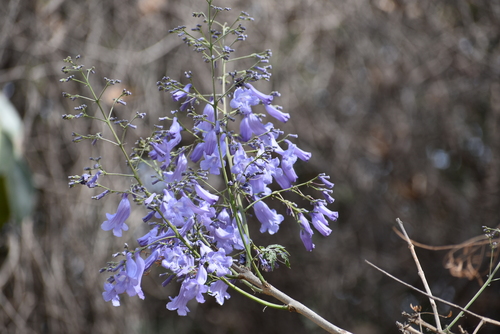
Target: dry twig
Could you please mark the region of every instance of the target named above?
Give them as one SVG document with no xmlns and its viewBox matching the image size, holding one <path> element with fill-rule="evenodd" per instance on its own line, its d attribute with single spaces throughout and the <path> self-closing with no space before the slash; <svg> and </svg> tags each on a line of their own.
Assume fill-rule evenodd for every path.
<svg viewBox="0 0 500 334">
<path fill-rule="evenodd" d="M 417 256 L 413 245 L 405 229 L 404 228 L 403 223 L 398 217 L 396 220 L 400 228 L 404 234 L 407 242 L 408 242 L 408 246 L 412 255 L 418 270 L 418 274 L 420 277 L 428 294 L 428 295 L 432 296 L 432 293 L 427 281 L 423 270 L 421 266 Z M 439 315 L 436 304 L 433 298 L 429 299 L 434 315 L 436 323 L 437 329 L 440 333 L 442 330 Z"/>
<path fill-rule="evenodd" d="M 445 300 L 438 297 L 433 296 L 407 283 L 399 279 L 380 268 L 365 259 L 365 262 L 379 271 L 384 274 L 407 287 L 412 289 L 432 299 L 461 310 L 463 312 L 478 318 L 485 323 L 488 323 L 496 326 L 500 326 L 500 321 L 499 321 L 479 315 L 464 308 L 460 306 Z"/>
</svg>

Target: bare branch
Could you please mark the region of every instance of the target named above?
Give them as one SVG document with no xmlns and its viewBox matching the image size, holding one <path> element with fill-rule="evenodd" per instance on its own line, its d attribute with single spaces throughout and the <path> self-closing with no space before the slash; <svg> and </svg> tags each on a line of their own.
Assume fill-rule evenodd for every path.
<svg viewBox="0 0 500 334">
<path fill-rule="evenodd" d="M 430 296 L 432 296 L 432 293 L 425 276 L 425 274 L 421 266 L 415 251 L 414 245 L 412 243 L 403 225 L 403 223 L 398 217 L 396 220 L 400 228 L 404 234 L 409 248 L 414 260 L 418 270 L 418 274 L 422 281 L 425 289 Z M 438 311 L 437 306 L 434 299 L 430 298 L 430 303 L 433 310 L 435 320 L 438 331 L 442 331 L 442 329 Z"/>
<path fill-rule="evenodd" d="M 473 333 L 473 334 L 477 334 L 478 333 L 480 328 L 484 325 L 485 321 L 483 320 L 481 320 L 479 324 L 477 326 Z"/>
<path fill-rule="evenodd" d="M 479 315 L 468 310 L 460 306 L 445 300 L 438 297 L 433 296 L 407 283 L 399 279 L 380 268 L 365 259 L 366 263 L 378 270 L 389 277 L 402 284 L 432 299 L 453 307 L 458 309 L 479 319 L 486 323 L 488 323 L 496 326 L 500 326 L 500 321 L 495 320 Z"/>
<path fill-rule="evenodd" d="M 406 312 L 402 312 L 404 313 L 402 314 L 408 318 L 410 323 L 420 326 L 421 331 L 419 332 L 423 332 L 421 327 L 425 327 L 428 331 L 435 333 L 442 334 L 448 333 L 446 334 L 452 334 L 449 332 L 445 332 L 441 330 L 439 330 L 434 326 L 424 321 L 420 318 L 419 313 L 415 314 L 410 314 Z"/>
<path fill-rule="evenodd" d="M 332 324 L 307 307 L 266 282 L 263 284 L 259 278 L 246 268 L 233 266 L 234 269 L 238 271 L 239 275 L 239 278 L 247 281 L 259 288 L 265 294 L 274 297 L 287 305 L 290 312 L 295 312 L 301 314 L 328 332 L 335 334 L 353 334 Z"/>
<path fill-rule="evenodd" d="M 422 334 L 421 332 L 413 328 L 409 325 L 407 324 L 403 324 L 399 322 L 396 322 L 396 324 L 399 330 L 404 334 Z"/>
</svg>

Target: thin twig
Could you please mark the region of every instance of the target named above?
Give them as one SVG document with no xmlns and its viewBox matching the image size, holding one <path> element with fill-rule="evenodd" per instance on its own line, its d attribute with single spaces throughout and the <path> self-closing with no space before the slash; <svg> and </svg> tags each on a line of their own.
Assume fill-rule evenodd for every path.
<svg viewBox="0 0 500 334">
<path fill-rule="evenodd" d="M 415 329 L 409 325 L 407 324 L 403 324 L 399 322 L 396 322 L 396 324 L 399 330 L 403 332 L 405 334 L 409 334 L 407 333 L 414 334 L 422 334 L 422 332 Z"/>
<path fill-rule="evenodd" d="M 404 234 L 409 248 L 414 260 L 418 270 L 418 274 L 422 281 L 425 289 L 428 294 L 432 296 L 432 293 L 425 276 L 425 274 L 421 266 L 417 256 L 415 250 L 414 246 L 405 229 L 401 220 L 398 217 L 396 220 L 400 228 Z M 438 311 L 437 306 L 434 299 L 430 298 L 429 300 L 432 308 L 438 331 L 442 331 L 442 329 Z"/>
<path fill-rule="evenodd" d="M 477 326 L 472 334 L 476 334 L 480 331 L 479 330 L 483 325 L 485 323 L 484 320 L 481 320 Z"/>
<path fill-rule="evenodd" d="M 413 315 L 403 311 L 403 315 L 407 317 L 410 323 L 412 323 L 419 326 L 420 328 L 420 333 L 423 333 L 423 327 L 425 327 L 427 331 L 440 334 L 442 333 L 446 333 L 444 331 L 440 331 L 434 326 L 421 319 L 420 314 L 420 313 Z"/>
<path fill-rule="evenodd" d="M 453 303 L 447 301 L 438 297 L 433 296 L 399 279 L 380 268 L 365 259 L 366 263 L 403 285 L 416 291 L 428 297 L 440 302 L 458 309 L 479 319 L 486 323 L 488 323 L 500 327 L 500 321 L 498 321 L 479 315 L 468 310 L 460 306 Z"/>
<path fill-rule="evenodd" d="M 232 267 L 239 272 L 239 278 L 247 281 L 261 289 L 264 294 L 274 297 L 287 305 L 289 311 L 298 313 L 303 315 L 328 332 L 334 334 L 353 334 L 332 324 L 301 303 L 295 300 L 266 282 L 262 284 L 261 280 L 245 267 L 238 267 L 234 266 Z"/>
<path fill-rule="evenodd" d="M 486 281 L 481 287 L 478 291 L 467 304 L 464 308 L 464 309 L 468 309 L 476 300 L 490 284 L 497 272 L 500 268 L 500 261 L 491 273 Z M 464 312 L 460 312 L 450 324 L 448 324 L 447 328 L 451 328 L 462 316 Z"/>
</svg>

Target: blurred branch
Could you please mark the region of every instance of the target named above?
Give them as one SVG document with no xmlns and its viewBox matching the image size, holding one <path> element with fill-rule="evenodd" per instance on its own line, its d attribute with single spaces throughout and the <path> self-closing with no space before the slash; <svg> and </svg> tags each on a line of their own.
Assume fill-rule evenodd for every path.
<svg viewBox="0 0 500 334">
<path fill-rule="evenodd" d="M 429 332 L 444 334 L 444 333 L 451 334 L 451 332 L 445 332 L 436 328 L 436 327 L 422 320 L 419 313 L 411 314 L 410 314 L 406 312 L 402 312 L 403 316 L 407 317 L 410 323 L 417 325 L 420 327 L 420 331 L 416 331 L 414 328 L 411 329 L 418 333 L 423 333 L 422 327 L 425 327 L 427 331 L 431 331 Z M 405 330 L 407 330 L 412 327 L 406 326 Z"/>
<path fill-rule="evenodd" d="M 301 303 L 295 300 L 273 286 L 267 283 L 262 283 L 261 280 L 245 267 L 240 267 L 234 266 L 233 268 L 238 271 L 240 279 L 244 279 L 259 288 L 265 294 L 274 297 L 287 305 L 290 312 L 295 312 L 301 314 L 328 332 L 335 334 L 351 334 L 351 333 L 332 324 L 307 307 Z"/>
<path fill-rule="evenodd" d="M 448 328 L 452 327 L 462 316 L 463 314 L 482 293 L 490 284 L 492 281 L 495 275 L 500 268 L 500 262 L 499 262 L 486 281 L 479 290 L 463 309 L 447 327 Z"/>
<path fill-rule="evenodd" d="M 464 308 L 460 306 L 445 300 L 438 297 L 433 296 L 407 283 L 399 279 L 380 268 L 373 264 L 366 259 L 365 262 L 382 273 L 403 285 L 416 291 L 423 295 L 445 304 L 451 306 L 460 310 L 479 319 L 481 319 L 484 323 L 488 323 L 496 326 L 500 326 L 500 321 L 499 321 L 479 315 Z"/>
<path fill-rule="evenodd" d="M 482 276 L 491 273 L 487 270 L 481 274 L 481 268 L 484 258 L 488 255 L 487 250 L 492 242 L 499 242 L 500 238 L 489 238 L 482 234 L 455 245 L 433 246 L 427 245 L 410 239 L 414 246 L 425 249 L 434 251 L 445 250 L 449 250 L 445 256 L 444 267 L 449 270 L 451 275 L 459 278 L 476 279 L 481 286 L 484 282 Z M 500 247 L 494 250 L 490 249 L 490 257 L 491 261 L 496 261 L 500 254 Z M 401 239 L 406 239 L 405 235 L 394 227 L 393 230 Z"/>
<path fill-rule="evenodd" d="M 479 330 L 484 324 L 485 323 L 484 320 L 481 320 L 475 329 L 473 333 L 473 334 L 477 334 Z"/>
<path fill-rule="evenodd" d="M 415 251 L 414 246 L 411 241 L 403 225 L 403 223 L 398 217 L 396 220 L 400 228 L 404 234 L 409 248 L 414 260 L 418 270 L 418 274 L 420 277 L 428 294 L 428 295 L 432 296 L 432 293 L 425 276 L 425 274 L 421 266 Z M 432 307 L 437 328 L 438 332 L 441 332 L 442 330 L 436 303 L 431 297 L 429 300 Z"/>
</svg>

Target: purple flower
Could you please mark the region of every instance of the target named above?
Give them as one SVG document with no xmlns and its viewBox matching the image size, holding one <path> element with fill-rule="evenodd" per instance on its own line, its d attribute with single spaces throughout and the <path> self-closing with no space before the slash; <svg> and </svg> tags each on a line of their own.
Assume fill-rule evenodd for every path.
<svg viewBox="0 0 500 334">
<path fill-rule="evenodd" d="M 170 310 L 177 310 L 178 315 L 182 316 L 186 316 L 189 311 L 187 306 L 187 302 L 194 298 L 200 303 L 206 302 L 202 294 L 207 292 L 209 288 L 205 284 L 207 277 L 207 273 L 204 267 L 200 266 L 198 269 L 198 272 L 195 278 L 186 278 L 183 282 L 178 296 L 174 298 L 171 298 L 171 302 L 168 303 L 166 307 Z"/>
<path fill-rule="evenodd" d="M 192 229 L 195 223 L 195 219 L 192 217 L 190 217 L 185 223 L 183 227 L 179 230 L 179 234 L 184 237 L 185 237 L 188 232 Z"/>
<path fill-rule="evenodd" d="M 220 175 L 220 169 L 223 165 L 220 159 L 219 148 L 217 144 L 214 149 L 212 154 L 208 154 L 205 149 L 205 152 L 203 152 L 204 160 L 200 162 L 200 168 L 204 170 L 208 170 L 210 174 L 216 175 Z M 225 142 L 226 134 L 221 134 L 219 143 L 220 147 L 220 151 L 222 152 L 222 157 L 224 157 L 226 153 L 226 146 Z M 206 141 L 204 144 L 204 149 L 206 148 L 208 143 Z M 225 167 L 225 162 L 223 159 L 223 161 Z"/>
<path fill-rule="evenodd" d="M 243 118 L 240 124 L 240 133 L 242 138 L 245 142 L 249 140 L 252 136 L 253 133 L 258 136 L 263 134 L 267 131 L 266 127 L 262 124 L 261 120 L 253 113 L 249 113 Z"/>
<path fill-rule="evenodd" d="M 211 205 L 215 204 L 217 201 L 219 197 L 220 196 L 214 195 L 212 194 L 203 188 L 198 184 L 195 184 L 195 190 L 198 196 L 200 197 Z"/>
<path fill-rule="evenodd" d="M 216 272 L 217 277 L 221 277 L 230 273 L 229 267 L 230 268 L 233 262 L 232 257 L 226 256 L 226 253 L 223 247 L 216 252 L 211 251 L 205 256 L 206 262 L 209 264 L 207 270 L 210 273 Z"/>
<path fill-rule="evenodd" d="M 246 169 L 249 164 L 253 161 L 253 159 L 248 157 L 241 143 L 238 143 L 238 148 L 235 153 L 233 157 L 233 166 L 231 170 L 232 173 L 238 176 L 238 181 L 242 182 L 246 182 L 242 174 L 246 173 Z"/>
<path fill-rule="evenodd" d="M 277 214 L 275 209 L 270 209 L 262 200 L 258 200 L 253 206 L 255 214 L 257 218 L 261 223 L 260 233 L 268 231 L 271 235 L 277 232 L 279 228 L 279 224 L 285 219 L 281 214 Z"/>
<path fill-rule="evenodd" d="M 281 187 L 283 189 L 291 188 L 292 184 L 288 177 L 284 174 L 282 169 L 277 167 L 278 168 L 275 168 L 273 172 L 273 176 L 276 181 Z"/>
<path fill-rule="evenodd" d="M 318 177 L 323 184 L 328 188 L 330 189 L 334 187 L 334 183 L 333 183 L 329 181 L 330 177 L 331 176 L 326 175 L 323 173 L 318 176 Z"/>
<path fill-rule="evenodd" d="M 252 162 L 247 169 L 247 174 L 250 174 L 250 177 L 248 181 L 251 186 L 251 193 L 256 194 L 267 195 L 271 193 L 271 189 L 267 185 L 271 184 L 273 180 L 273 175 L 275 174 L 277 166 L 279 165 L 279 159 L 275 158 L 267 161 L 259 158 Z M 258 156 L 264 153 L 262 146 L 257 153 L 257 157 Z"/>
<path fill-rule="evenodd" d="M 193 84 L 188 84 L 183 88 L 185 89 L 177 89 L 171 92 L 172 97 L 174 101 L 178 101 L 183 98 L 187 96 L 189 92 L 192 85 Z"/>
<path fill-rule="evenodd" d="M 284 113 L 275 107 L 271 105 L 265 105 L 265 108 L 268 114 L 279 121 L 285 123 L 289 120 L 290 116 L 288 113 Z"/>
<path fill-rule="evenodd" d="M 168 149 L 170 150 L 172 149 L 179 144 L 181 140 L 181 136 L 180 133 L 183 129 L 180 125 L 177 120 L 177 117 L 174 117 L 171 126 L 169 130 L 169 134 Z"/>
<path fill-rule="evenodd" d="M 120 306 L 120 299 L 117 292 L 116 293 L 115 287 L 113 284 L 106 282 L 104 284 L 104 290 L 105 290 L 102 294 L 103 298 L 106 302 L 111 301 L 112 301 L 113 306 Z"/>
<path fill-rule="evenodd" d="M 204 224 L 208 231 L 210 235 L 216 243 L 217 248 L 222 248 L 225 250 L 226 254 L 231 252 L 234 249 L 243 249 L 243 243 L 239 232 L 237 228 L 235 219 L 231 220 L 231 218 L 226 209 L 222 209 L 217 216 L 217 218 L 215 221 L 207 220 Z"/>
<path fill-rule="evenodd" d="M 245 87 L 249 89 L 252 95 L 259 99 L 264 105 L 268 105 L 272 102 L 273 98 L 273 96 L 264 94 L 253 87 L 251 84 L 247 83 L 246 82 Z"/>
<path fill-rule="evenodd" d="M 151 143 L 152 149 L 149 153 L 150 159 L 161 161 L 159 162 L 164 162 L 162 166 L 167 167 L 170 163 L 170 153 L 173 148 L 179 144 L 182 139 L 180 133 L 182 130 L 182 128 L 178 122 L 176 117 L 174 116 L 172 124 L 169 130 L 161 142 L 157 143 Z"/>
<path fill-rule="evenodd" d="M 250 114 L 252 112 L 251 107 L 259 104 L 259 98 L 253 94 L 252 94 L 250 90 L 240 87 L 235 90 L 233 98 L 230 103 L 230 106 L 235 109 L 239 109 L 244 115 Z"/>
<path fill-rule="evenodd" d="M 221 174 L 220 173 L 220 169 L 222 168 L 222 164 L 220 160 L 218 152 L 215 153 L 211 155 L 206 155 L 208 154 L 204 153 L 204 160 L 200 162 L 200 168 L 203 170 L 208 170 L 210 174 L 217 175 Z"/>
<path fill-rule="evenodd" d="M 160 205 L 160 210 L 162 214 L 164 219 L 168 220 L 177 227 L 181 227 L 185 224 L 186 218 L 192 217 L 193 213 L 192 207 L 186 204 L 192 203 L 188 198 L 186 202 L 186 198 L 184 193 L 180 199 L 176 198 L 174 193 L 164 189 L 164 195 L 162 201 Z M 155 216 L 157 218 L 162 218 L 162 216 L 157 213 Z"/>
<path fill-rule="evenodd" d="M 150 152 L 149 151 L 149 155 L 151 159 L 161 161 L 159 162 L 165 161 L 164 165 L 165 164 L 167 167 L 170 162 L 170 151 L 167 144 L 168 144 L 168 140 L 165 139 L 158 143 L 151 143 L 152 148 Z"/>
<path fill-rule="evenodd" d="M 120 202 L 117 209 L 117 212 L 114 214 L 105 213 L 108 220 L 102 223 L 101 228 L 105 231 L 113 230 L 113 234 L 118 237 L 122 237 L 122 230 L 127 231 L 129 227 L 125 223 L 126 219 L 130 216 L 131 208 L 127 193 L 124 193 Z"/>
<path fill-rule="evenodd" d="M 97 186 L 97 180 L 102 173 L 102 172 L 100 169 L 87 183 L 86 185 L 90 188 L 93 188 Z"/>
<path fill-rule="evenodd" d="M 194 163 L 198 162 L 201 158 L 203 156 L 205 143 L 203 142 L 197 144 L 191 153 L 190 158 Z"/>
<path fill-rule="evenodd" d="M 280 111 L 276 108 L 270 105 L 273 99 L 273 95 L 266 95 L 255 89 L 252 85 L 247 83 L 244 88 L 241 87 L 235 90 L 233 98 L 230 103 L 231 107 L 240 110 L 244 116 L 240 124 L 240 133 L 243 140 L 247 141 L 251 138 L 253 134 L 259 136 L 268 131 L 268 130 L 259 117 L 252 113 L 251 107 L 257 105 L 261 102 L 265 105 L 266 111 L 273 117 L 280 121 L 285 122 L 289 119 L 289 115 Z"/>
<path fill-rule="evenodd" d="M 307 251 L 312 251 L 315 247 L 314 243 L 312 241 L 313 230 L 311 228 L 309 222 L 304 216 L 301 212 L 299 215 L 299 222 L 302 228 L 301 227 L 300 233 L 300 237 Z"/>
<path fill-rule="evenodd" d="M 216 298 L 217 303 L 221 305 L 223 305 L 224 301 L 224 299 L 229 299 L 230 297 L 229 293 L 227 293 L 228 285 L 221 280 L 218 280 L 210 284 L 209 292 L 208 293 Z"/>
<path fill-rule="evenodd" d="M 309 152 L 304 151 L 301 149 L 297 147 L 297 146 L 287 139 L 285 139 L 285 143 L 286 141 L 288 145 L 288 150 L 291 150 L 295 156 L 296 156 L 303 161 L 307 161 L 311 158 L 312 154 Z"/>
<path fill-rule="evenodd" d="M 149 270 L 152 265 L 160 258 L 161 248 L 157 248 L 146 258 L 145 263 L 145 271 Z"/>
<path fill-rule="evenodd" d="M 260 138 L 266 146 L 273 148 L 273 151 L 279 154 L 283 154 L 284 150 L 280 147 L 276 140 L 277 139 L 279 135 L 278 131 L 273 128 L 271 123 L 266 124 L 266 128 L 269 132 L 262 136 Z"/>
<path fill-rule="evenodd" d="M 188 307 L 187 308 L 187 303 L 191 298 L 186 297 L 187 291 L 185 285 L 187 285 L 188 280 L 186 280 L 182 283 L 179 295 L 174 298 L 170 297 L 171 301 L 166 306 L 168 310 L 177 310 L 178 315 L 181 316 L 186 316 L 189 311 L 190 311 Z"/>
<path fill-rule="evenodd" d="M 126 282 L 122 288 L 126 291 L 129 296 L 135 296 L 136 294 L 142 299 L 144 299 L 144 295 L 140 286 L 144 272 L 145 266 L 145 262 L 140 255 L 140 251 L 136 251 L 135 260 L 131 258 L 132 256 L 131 252 L 127 253 L 126 270 L 126 275 L 127 279 L 123 281 Z"/>
<path fill-rule="evenodd" d="M 335 221 L 338 219 L 338 212 L 335 212 L 328 209 L 325 205 L 325 201 L 320 200 L 315 203 L 314 212 L 317 212 L 322 214 L 328 217 L 330 220 Z"/>
<path fill-rule="evenodd" d="M 203 115 L 206 115 L 205 119 L 195 126 L 195 127 L 198 131 L 202 131 L 207 132 L 213 129 L 214 127 L 215 119 L 215 115 L 213 106 L 210 104 L 206 104 L 206 105 L 203 111 Z"/>
<path fill-rule="evenodd" d="M 120 306 L 120 299 L 118 295 L 125 292 L 131 297 L 137 295 L 142 299 L 144 299 L 144 294 L 141 288 L 141 282 L 145 267 L 145 262 L 140 255 L 140 252 L 136 250 L 135 261 L 132 257 L 132 253 L 128 252 L 126 255 L 127 258 L 125 268 L 121 267 L 120 272 L 108 280 L 104 285 L 104 291 L 102 294 L 104 300 L 109 301 L 111 300 L 114 306 Z"/>
<path fill-rule="evenodd" d="M 154 226 L 149 232 L 143 236 L 137 239 L 139 246 L 143 247 L 151 243 L 151 240 L 155 238 L 158 234 L 158 226 Z"/>
<path fill-rule="evenodd" d="M 188 162 L 184 154 L 179 155 L 179 156 L 177 160 L 176 167 L 174 171 L 166 172 L 163 173 L 165 183 L 170 183 L 183 180 L 182 179 L 183 175 L 187 168 Z"/>
<path fill-rule="evenodd" d="M 212 214 L 212 211 L 210 207 L 204 203 L 204 205 L 195 205 L 189 197 L 187 197 L 183 192 L 182 194 L 182 198 L 178 201 L 182 202 L 186 210 L 191 210 L 192 213 L 200 215 L 208 214 Z"/>
<path fill-rule="evenodd" d="M 100 194 L 97 195 L 92 197 L 92 199 L 99 200 L 101 199 L 110 192 L 110 190 L 106 190 Z"/>
<path fill-rule="evenodd" d="M 204 152 L 208 155 L 209 155 L 213 154 L 215 149 L 217 146 L 217 137 L 215 129 L 212 129 L 204 135 L 204 144 L 205 142 L 204 148 Z"/>
<path fill-rule="evenodd" d="M 311 221 L 314 227 L 324 236 L 327 236 L 333 231 L 328 227 L 328 223 L 324 217 L 324 215 L 320 213 L 314 212 L 312 213 L 311 214 Z"/>
<path fill-rule="evenodd" d="M 322 193 L 326 201 L 331 204 L 332 203 L 335 201 L 333 197 L 329 194 L 333 191 L 331 190 L 323 190 Z"/>
<path fill-rule="evenodd" d="M 164 268 L 169 269 L 173 273 L 179 276 L 185 275 L 194 269 L 194 259 L 191 255 L 184 253 L 184 249 L 180 246 L 176 246 L 172 248 L 164 248 L 161 254 L 163 258 L 161 264 Z"/>
<path fill-rule="evenodd" d="M 293 146 L 289 146 L 289 148 L 283 153 L 281 163 L 281 167 L 285 176 L 286 176 L 291 183 L 295 182 L 297 180 L 298 176 L 295 171 L 293 167 L 297 159 L 297 155 L 295 155 Z"/>
</svg>

